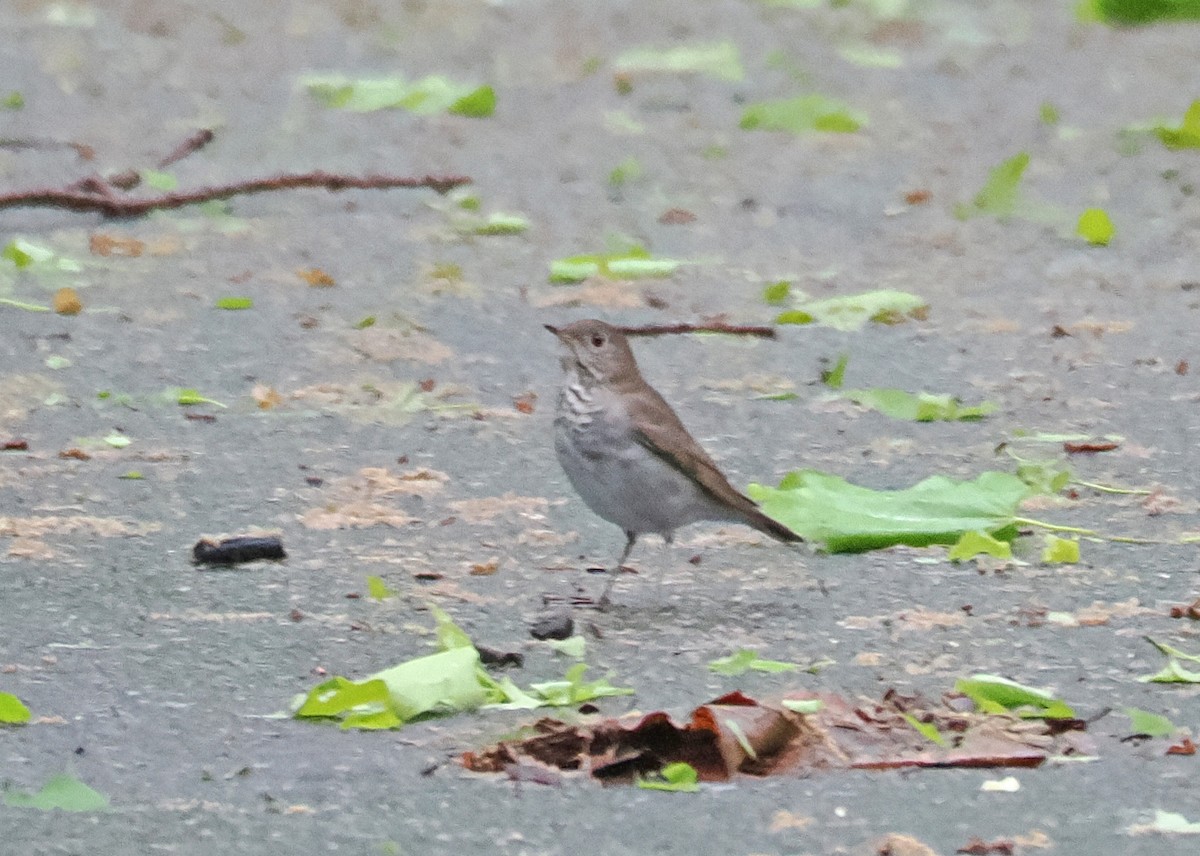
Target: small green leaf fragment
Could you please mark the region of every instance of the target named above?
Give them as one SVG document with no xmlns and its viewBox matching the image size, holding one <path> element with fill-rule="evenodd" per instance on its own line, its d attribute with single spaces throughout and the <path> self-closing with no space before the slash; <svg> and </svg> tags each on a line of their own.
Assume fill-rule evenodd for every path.
<svg viewBox="0 0 1200 856">
<path fill-rule="evenodd" d="M 744 130 L 785 131 L 796 133 L 815 131 L 842 133 L 854 133 L 867 123 L 865 114 L 852 110 L 840 101 L 816 94 L 811 94 L 792 98 L 761 101 L 748 105 L 744 111 L 739 126 Z"/>
<path fill-rule="evenodd" d="M 615 187 L 620 187 L 631 181 L 641 177 L 643 174 L 643 169 L 639 161 L 634 157 L 630 156 L 624 160 L 609 173 L 609 183 Z"/>
<path fill-rule="evenodd" d="M 1061 120 L 1060 111 L 1055 105 L 1050 102 L 1043 102 L 1039 108 L 1039 117 L 1041 122 L 1047 125 L 1055 125 Z"/>
<path fill-rule="evenodd" d="M 782 706 L 791 711 L 804 715 L 809 715 L 817 713 L 824 707 L 824 702 L 819 699 L 788 699 L 786 698 L 781 701 Z"/>
<path fill-rule="evenodd" d="M 57 809 L 72 812 L 89 812 L 106 810 L 109 805 L 108 797 L 85 784 L 74 776 L 67 774 L 58 774 L 47 780 L 39 792 L 29 793 L 10 790 L 5 793 L 5 803 L 12 807 L 31 808 L 46 811 Z"/>
<path fill-rule="evenodd" d="M 959 206 L 955 213 L 961 219 L 980 214 L 987 214 L 1002 219 L 1010 218 L 1016 213 L 1019 197 L 1019 186 L 1024 173 L 1030 162 L 1029 152 L 1020 152 L 992 169 L 984 186 L 976 195 L 969 206 Z"/>
<path fill-rule="evenodd" d="M 220 402 L 202 395 L 197 389 L 184 388 L 168 389 L 168 396 L 174 399 L 177 404 L 181 406 L 192 406 L 204 404 L 208 404 L 224 408 L 228 407 Z"/>
<path fill-rule="evenodd" d="M 248 297 L 222 297 L 217 300 L 215 304 L 216 308 L 233 311 L 249 309 L 253 307 L 253 300 Z"/>
<path fill-rule="evenodd" d="M 117 477 L 122 480 L 143 480 L 144 476 L 142 472 L 137 470 L 131 470 Z"/>
<path fill-rule="evenodd" d="M 1078 540 L 1063 538 L 1048 534 L 1046 544 L 1041 555 L 1041 562 L 1049 564 L 1074 564 L 1080 562 L 1080 545 Z"/>
<path fill-rule="evenodd" d="M 0 724 L 10 725 L 15 724 L 22 724 L 29 721 L 31 717 L 31 713 L 26 705 L 16 696 L 10 693 L 0 691 Z"/>
<path fill-rule="evenodd" d="M 159 191 L 168 192 L 175 190 L 178 186 L 178 179 L 171 173 L 147 169 L 144 169 L 140 171 L 141 180 L 148 186 Z"/>
<path fill-rule="evenodd" d="M 769 284 L 764 288 L 763 295 L 764 301 L 769 305 L 780 305 L 787 302 L 791 291 L 791 282 L 785 280 L 781 280 L 776 282 Z"/>
<path fill-rule="evenodd" d="M 1200 148 L 1200 99 L 1196 99 L 1190 106 L 1186 112 L 1180 127 L 1173 128 L 1162 125 L 1155 126 L 1154 131 L 1165 146 L 1171 149 L 1181 149 Z"/>
<path fill-rule="evenodd" d="M 1107 246 L 1114 235 L 1115 229 L 1109 215 L 1101 208 L 1091 208 L 1084 211 L 1080 216 L 1077 227 L 1077 234 L 1089 243 L 1096 246 Z"/>
<path fill-rule="evenodd" d="M 775 323 L 780 324 L 805 325 L 813 323 L 816 319 L 810 313 L 799 310 L 788 310 L 778 315 L 775 320 Z"/>
<path fill-rule="evenodd" d="M 659 73 L 702 74 L 714 79 L 734 82 L 742 80 L 744 75 L 737 46 L 730 41 L 714 44 L 681 45 L 676 47 L 661 49 L 642 47 L 625 51 L 614 60 L 614 69 L 618 74 Z"/>
<path fill-rule="evenodd" d="M 1200 684 L 1200 672 L 1186 668 L 1172 656 L 1165 667 L 1159 672 L 1152 675 L 1141 676 L 1137 679 L 1141 682 Z"/>
<path fill-rule="evenodd" d="M 850 390 L 843 392 L 840 396 L 862 406 L 877 411 L 893 418 L 917 422 L 974 420 L 982 418 L 995 411 L 996 405 L 990 402 L 983 402 L 978 405 L 964 406 L 948 394 L 938 395 L 927 393 L 912 394 L 902 390 L 878 389 Z"/>
<path fill-rule="evenodd" d="M 71 367 L 73 363 L 69 358 L 59 355 L 51 355 L 46 358 L 44 362 L 47 367 L 53 370 L 60 370 Z"/>
<path fill-rule="evenodd" d="M 947 557 L 950 561 L 956 562 L 972 559 L 979 555 L 987 555 L 1002 559 L 1012 559 L 1011 543 L 997 539 L 983 531 L 974 530 L 964 533 L 954 545 L 948 550 Z"/>
<path fill-rule="evenodd" d="M 934 723 L 923 722 L 919 720 L 911 714 L 903 712 L 902 716 L 915 730 L 928 740 L 940 747 L 945 747 L 947 742 Z"/>
<path fill-rule="evenodd" d="M 710 661 L 708 665 L 713 672 L 728 676 L 736 676 L 750 670 L 772 673 L 791 671 L 798 669 L 798 664 L 787 662 L 761 659 L 753 649 L 741 649 L 728 656 Z"/>
<path fill-rule="evenodd" d="M 380 576 L 367 576 L 368 595 L 371 599 L 382 601 L 396 596 L 397 592 L 389 587 Z"/>
<path fill-rule="evenodd" d="M 828 387 L 835 390 L 839 389 L 843 386 L 845 373 L 848 364 L 849 354 L 844 353 L 839 356 L 837 361 L 831 369 L 822 370 L 820 376 L 821 382 Z"/>
<path fill-rule="evenodd" d="M 684 762 L 675 762 L 665 766 L 658 774 L 659 778 L 649 779 L 638 777 L 637 781 L 638 787 L 644 789 L 674 792 L 696 792 L 700 790 L 698 782 L 698 774 L 695 768 Z"/>
<path fill-rule="evenodd" d="M 577 283 L 593 276 L 618 279 L 661 278 L 670 276 L 677 271 L 682 262 L 672 259 L 655 259 L 643 247 L 635 246 L 618 252 L 575 256 L 552 261 L 550 268 L 550 282 L 557 284 Z"/>
<path fill-rule="evenodd" d="M 353 328 L 361 330 L 369 328 L 375 325 L 377 320 L 375 316 L 367 316 L 362 319 L 353 325 Z"/>
<path fill-rule="evenodd" d="M 521 234 L 528 230 L 530 225 L 529 221 L 522 216 L 495 213 L 488 216 L 485 221 L 474 228 L 474 233 L 483 236 L 500 236 Z"/>
<path fill-rule="evenodd" d="M 103 441 L 111 447 L 119 449 L 128 447 L 132 442 L 130 438 L 117 432 L 113 432 L 103 438 Z"/>
<path fill-rule="evenodd" d="M 448 109 L 448 113 L 474 118 L 486 118 L 493 115 L 496 104 L 496 97 L 493 87 L 484 85 L 453 102 Z"/>
<path fill-rule="evenodd" d="M 577 634 L 562 640 L 550 639 L 546 639 L 546 645 L 556 652 L 575 659 L 583 659 L 586 652 L 586 637 Z"/>
<path fill-rule="evenodd" d="M 5 109 L 18 110 L 23 109 L 25 105 L 25 100 L 22 94 L 18 91 L 13 91 L 4 96 L 0 101 L 0 106 Z"/>
<path fill-rule="evenodd" d="M 923 318 L 929 306 L 924 299 L 906 292 L 884 289 L 852 295 L 809 301 L 778 315 L 775 320 L 777 324 L 804 324 L 815 323 L 846 332 L 859 329 L 869 322 L 892 325 L 910 319 Z"/>
<path fill-rule="evenodd" d="M 1151 737 L 1167 737 L 1172 735 L 1179 729 L 1169 719 L 1162 715 L 1135 708 L 1124 708 L 1124 713 L 1131 721 L 1131 729 L 1133 734 Z"/>
</svg>

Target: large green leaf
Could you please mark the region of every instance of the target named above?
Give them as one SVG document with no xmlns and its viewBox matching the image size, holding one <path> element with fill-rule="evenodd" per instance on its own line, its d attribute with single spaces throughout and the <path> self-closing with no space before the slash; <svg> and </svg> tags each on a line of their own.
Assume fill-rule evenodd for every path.
<svg viewBox="0 0 1200 856">
<path fill-rule="evenodd" d="M 1079 18 L 1086 21 L 1098 21 L 1114 26 L 1144 25 L 1163 21 L 1200 20 L 1200 0 L 1080 0 L 1076 8 Z"/>
<path fill-rule="evenodd" d="M 977 405 L 964 405 L 956 398 L 948 394 L 912 393 L 900 389 L 873 388 L 842 391 L 839 396 L 862 406 L 879 412 L 896 419 L 921 422 L 979 420 L 994 412 L 997 407 L 993 402 L 984 401 Z"/>
<path fill-rule="evenodd" d="M 1015 535 L 1014 518 L 1019 503 L 1028 495 L 1028 487 L 1012 473 L 985 472 L 972 482 L 956 482 L 943 476 L 934 476 L 904 490 L 878 491 L 848 483 L 839 477 L 812 470 L 790 472 L 776 488 L 751 483 L 746 492 L 763 506 L 764 511 L 810 541 L 822 542 L 829 552 L 858 552 L 901 544 L 920 546 L 956 543 L 965 532 L 982 531 L 1008 541 Z"/>
<path fill-rule="evenodd" d="M 1064 702 L 1045 690 L 1026 686 L 1002 677 L 981 674 L 956 681 L 955 690 L 967 696 L 985 713 L 1015 713 L 1025 718 L 1075 719 L 1075 712 Z"/>
</svg>

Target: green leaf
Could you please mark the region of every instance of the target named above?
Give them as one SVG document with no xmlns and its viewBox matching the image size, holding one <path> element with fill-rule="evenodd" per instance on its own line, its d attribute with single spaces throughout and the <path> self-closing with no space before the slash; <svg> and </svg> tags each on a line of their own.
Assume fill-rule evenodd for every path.
<svg viewBox="0 0 1200 856">
<path fill-rule="evenodd" d="M 955 482 L 943 476 L 933 476 L 905 490 L 877 491 L 854 485 L 839 477 L 811 470 L 789 472 L 776 488 L 755 484 L 748 485 L 747 494 L 763 505 L 764 512 L 788 526 L 810 541 L 823 542 L 829 552 L 858 552 L 901 544 L 920 546 L 956 543 L 965 532 L 981 530 L 1004 540 L 1015 535 L 1013 520 L 1017 507 L 1027 494 L 1026 485 L 1010 473 L 985 472 L 972 482 Z"/>
<path fill-rule="evenodd" d="M 386 585 L 382 578 L 375 576 L 367 576 L 368 596 L 373 599 L 382 601 L 396 596 L 397 592 Z"/>
<path fill-rule="evenodd" d="M 1125 708 L 1124 713 L 1131 721 L 1132 733 L 1139 735 L 1143 735 L 1151 737 L 1166 737 L 1171 736 L 1179 729 L 1170 720 L 1161 715 L 1135 708 Z"/>
<path fill-rule="evenodd" d="M 983 418 L 998 409 L 994 403 L 985 401 L 977 405 L 961 406 L 957 399 L 948 394 L 938 395 L 923 392 L 915 394 L 901 390 L 876 388 L 841 392 L 841 397 L 860 405 L 880 412 L 893 418 L 918 422 L 975 420 Z"/>
<path fill-rule="evenodd" d="M 352 328 L 361 330 L 369 328 L 375 325 L 377 321 L 376 316 L 367 316 L 354 324 Z"/>
<path fill-rule="evenodd" d="M 820 376 L 821 382 L 830 388 L 836 390 L 841 388 L 844 382 L 844 377 L 849 357 L 848 353 L 843 353 L 839 357 L 832 369 L 822 371 Z"/>
<path fill-rule="evenodd" d="M 225 310 L 245 310 L 253 307 L 253 300 L 248 297 L 221 297 L 216 302 L 214 307 Z"/>
<path fill-rule="evenodd" d="M 203 396 L 196 389 L 186 388 L 175 388 L 167 390 L 167 395 L 175 401 L 179 406 L 191 406 L 203 404 L 209 404 L 226 409 L 227 405 L 215 400 Z"/>
<path fill-rule="evenodd" d="M 175 190 L 178 185 L 178 180 L 173 174 L 165 172 L 147 169 L 144 169 L 140 171 L 141 180 L 148 186 L 159 191 L 168 192 Z"/>
<path fill-rule="evenodd" d="M 22 109 L 25 105 L 25 100 L 22 94 L 18 91 L 12 91 L 7 95 L 0 99 L 0 107 L 5 109 L 18 110 Z"/>
<path fill-rule="evenodd" d="M 776 319 L 777 324 L 805 324 L 814 323 L 847 332 L 859 329 L 869 322 L 893 324 L 921 316 L 928 308 L 927 303 L 921 298 L 909 293 L 891 290 L 877 290 L 858 294 L 813 301 L 805 303 L 795 309 L 783 312 Z"/>
<path fill-rule="evenodd" d="M 786 280 L 782 280 L 769 284 L 764 288 L 763 295 L 764 301 L 769 305 L 779 305 L 785 303 L 790 295 L 791 287 L 791 283 Z"/>
<path fill-rule="evenodd" d="M 70 359 L 59 355 L 52 355 L 46 358 L 44 362 L 47 367 L 53 370 L 60 370 L 71 367 L 73 363 Z"/>
<path fill-rule="evenodd" d="M 615 187 L 620 187 L 629 182 L 642 176 L 643 169 L 639 161 L 635 157 L 629 156 L 613 169 L 609 175 L 609 183 Z"/>
<path fill-rule="evenodd" d="M 1080 562 L 1080 546 L 1078 540 L 1062 538 L 1052 535 L 1046 535 L 1046 544 L 1041 555 L 1041 562 L 1049 564 L 1074 564 Z"/>
<path fill-rule="evenodd" d="M 1002 219 L 1010 218 L 1017 212 L 1019 185 L 1030 160 L 1029 152 L 1021 152 L 991 170 L 987 181 L 982 189 L 975 196 L 970 206 L 959 206 L 954 213 L 961 219 L 980 214 L 987 214 Z"/>
<path fill-rule="evenodd" d="M 945 747 L 947 742 L 934 723 L 928 723 L 920 721 L 914 716 L 908 713 L 902 713 L 903 718 L 916 730 L 925 738 L 940 747 Z"/>
<path fill-rule="evenodd" d="M 1077 227 L 1077 234 L 1089 243 L 1098 246 L 1107 246 L 1114 235 L 1115 230 L 1111 220 L 1105 210 L 1098 208 L 1091 208 L 1084 211 L 1080 216 Z"/>
<path fill-rule="evenodd" d="M 1055 125 L 1061 120 L 1060 111 L 1055 105 L 1050 102 L 1043 102 L 1039 108 L 1039 117 L 1043 124 L 1050 125 Z"/>
<path fill-rule="evenodd" d="M 552 261 L 550 268 L 550 281 L 555 284 L 576 283 L 594 276 L 617 279 L 660 278 L 672 275 L 682 263 L 671 259 L 654 259 L 643 247 L 636 246 L 610 253 L 575 256 Z"/>
<path fill-rule="evenodd" d="M 641 47 L 628 50 L 619 55 L 614 62 L 614 71 L 625 74 L 650 73 L 692 73 L 705 75 L 715 79 L 735 82 L 744 79 L 744 72 L 740 60 L 738 48 L 731 41 L 711 44 L 682 45 L 664 49 Z"/>
<path fill-rule="evenodd" d="M 1186 683 L 1193 684 L 1200 683 L 1200 671 L 1189 670 L 1172 657 L 1168 660 L 1168 664 L 1159 672 L 1152 675 L 1142 676 L 1137 679 L 1141 682 L 1172 683 Z"/>
<path fill-rule="evenodd" d="M 144 476 L 141 471 L 135 470 L 131 470 L 117 477 L 120 479 L 125 480 L 143 480 Z"/>
<path fill-rule="evenodd" d="M 11 240 L 0 252 L 0 257 L 12 262 L 15 268 L 40 276 L 49 276 L 78 273 L 83 270 L 82 265 L 73 259 L 59 255 L 50 247 L 18 237 Z"/>
<path fill-rule="evenodd" d="M 496 104 L 496 97 L 493 87 L 485 85 L 478 88 L 454 101 L 446 110 L 451 114 L 465 116 L 471 118 L 486 118 L 493 115 Z"/>
<path fill-rule="evenodd" d="M 955 690 L 970 698 L 980 710 L 986 713 L 997 713 L 1012 712 L 1026 718 L 1073 719 L 1076 715 L 1068 705 L 1047 691 L 1025 686 L 1005 678 L 989 675 L 976 675 L 969 679 L 956 680 Z"/>
<path fill-rule="evenodd" d="M 815 714 L 824 708 L 824 702 L 819 699 L 783 699 L 781 703 L 784 708 L 803 715 Z"/>
<path fill-rule="evenodd" d="M 521 234 L 529 229 L 530 224 L 527 219 L 518 215 L 513 215 L 498 213 L 493 213 L 471 230 L 474 234 L 484 236 L 500 236 Z"/>
<path fill-rule="evenodd" d="M 1154 131 L 1165 146 L 1171 149 L 1200 148 L 1200 99 L 1192 102 L 1185 114 L 1181 125 L 1176 128 L 1160 125 L 1155 126 Z"/>
<path fill-rule="evenodd" d="M 1159 642 L 1149 637 L 1145 637 L 1147 641 L 1165 655 L 1194 662 L 1200 662 L 1200 655 L 1196 655 L 1185 652 L 1166 643 Z"/>
<path fill-rule="evenodd" d="M 562 640 L 548 639 L 546 641 L 547 646 L 553 650 L 566 656 L 576 659 L 583 659 L 586 652 L 586 640 L 584 636 L 577 634 Z"/>
<path fill-rule="evenodd" d="M 1080 20 L 1101 22 L 1112 26 L 1135 26 L 1167 21 L 1200 20 L 1200 0 L 1081 0 L 1076 8 Z"/>
<path fill-rule="evenodd" d="M 74 776 L 67 774 L 58 774 L 47 780 L 39 792 L 33 793 L 10 791 L 5 792 L 5 803 L 12 807 L 32 808 L 45 811 L 57 809 L 72 812 L 89 812 L 106 810 L 109 805 L 108 797 L 88 786 Z"/>
<path fill-rule="evenodd" d="M 736 676 L 750 670 L 772 673 L 791 671 L 798 669 L 798 664 L 787 662 L 761 659 L 755 651 L 743 648 L 731 655 L 713 660 L 708 663 L 710 670 L 719 674 L 729 676 Z"/>
<path fill-rule="evenodd" d="M 851 109 L 842 102 L 817 94 L 811 94 L 792 98 L 768 100 L 749 104 L 744 111 L 739 126 L 745 130 L 784 131 L 799 133 L 814 131 L 842 133 L 854 133 L 868 122 L 865 114 Z"/>
<path fill-rule="evenodd" d="M 530 688 L 534 694 L 540 697 L 545 704 L 552 706 L 572 706 L 599 698 L 633 694 L 633 689 L 615 687 L 605 679 L 587 682 L 582 678 L 588 668 L 586 664 L 579 663 L 569 669 L 562 681 L 556 681 L 532 684 Z"/>
<path fill-rule="evenodd" d="M 404 109 L 418 114 L 429 115 L 447 112 L 477 118 L 493 115 L 496 99 L 491 87 L 456 83 L 440 76 L 430 76 L 412 83 L 401 76 L 353 79 L 333 74 L 316 74 L 302 77 L 300 83 L 311 95 L 327 107 L 357 112 L 371 112 L 384 109 Z"/>
<path fill-rule="evenodd" d="M 637 782 L 638 788 L 674 792 L 696 792 L 700 790 L 698 782 L 698 773 L 692 766 L 684 762 L 675 762 L 665 766 L 658 774 L 660 778 L 654 779 L 646 779 L 638 777 Z"/>
<path fill-rule="evenodd" d="M 295 713 L 296 718 L 342 719 L 342 728 L 393 728 L 421 716 L 446 714 L 479 708 L 487 699 L 484 689 L 476 675 L 480 657 L 474 647 L 459 647 L 404 662 L 360 681 L 335 677 L 313 688 Z"/>
<path fill-rule="evenodd" d="M 112 447 L 119 449 L 128 447 L 132 442 L 130 438 L 118 432 L 114 431 L 103 438 L 103 442 Z"/>
<path fill-rule="evenodd" d="M 968 560 L 980 555 L 987 555 L 1002 559 L 1012 559 L 1011 543 L 991 537 L 987 532 L 977 531 L 970 531 L 963 534 L 947 553 L 947 558 L 951 561 L 959 561 Z"/>
<path fill-rule="evenodd" d="M 15 695 L 0 691 L 0 724 L 19 724 L 28 722 L 31 717 L 31 713 L 24 703 Z"/>
<path fill-rule="evenodd" d="M 1072 471 L 1067 467 L 1060 467 L 1058 463 L 1053 461 L 1040 462 L 1036 461 L 1024 461 L 1017 466 L 1016 475 L 1031 488 L 1031 493 L 1050 495 L 1057 495 L 1069 484 L 1072 478 Z"/>
</svg>

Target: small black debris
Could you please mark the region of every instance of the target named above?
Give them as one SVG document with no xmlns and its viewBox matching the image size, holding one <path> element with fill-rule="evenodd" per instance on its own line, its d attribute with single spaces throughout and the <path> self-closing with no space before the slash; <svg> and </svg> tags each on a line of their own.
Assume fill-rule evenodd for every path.
<svg viewBox="0 0 1200 856">
<path fill-rule="evenodd" d="M 198 564 L 209 564 L 232 565 L 263 559 L 279 560 L 287 558 L 279 536 L 239 536 L 222 540 L 218 543 L 208 539 L 202 539 L 196 543 L 193 549 L 193 560 Z"/>
<path fill-rule="evenodd" d="M 540 640 L 553 639 L 560 640 L 568 638 L 574 633 L 573 619 L 568 611 L 560 611 L 543 615 L 533 623 L 530 629 L 530 633 L 533 638 Z"/>
</svg>

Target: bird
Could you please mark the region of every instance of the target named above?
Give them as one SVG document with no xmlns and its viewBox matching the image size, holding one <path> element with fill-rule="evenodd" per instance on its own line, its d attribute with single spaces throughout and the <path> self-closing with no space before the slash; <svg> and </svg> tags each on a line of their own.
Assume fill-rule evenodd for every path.
<svg viewBox="0 0 1200 856">
<path fill-rule="evenodd" d="M 624 566 L 639 536 L 657 533 L 670 545 L 676 529 L 699 521 L 734 522 L 748 525 L 782 542 L 803 542 L 793 530 L 765 514 L 754 501 L 734 488 L 663 397 L 643 378 L 625 333 L 601 320 L 585 319 L 560 327 L 544 325 L 561 343 L 564 376 L 556 407 L 554 446 L 558 460 L 574 489 L 594 513 L 621 528 L 627 540 L 616 569 Z M 599 603 L 605 606 L 615 578 L 613 574 Z"/>
</svg>

